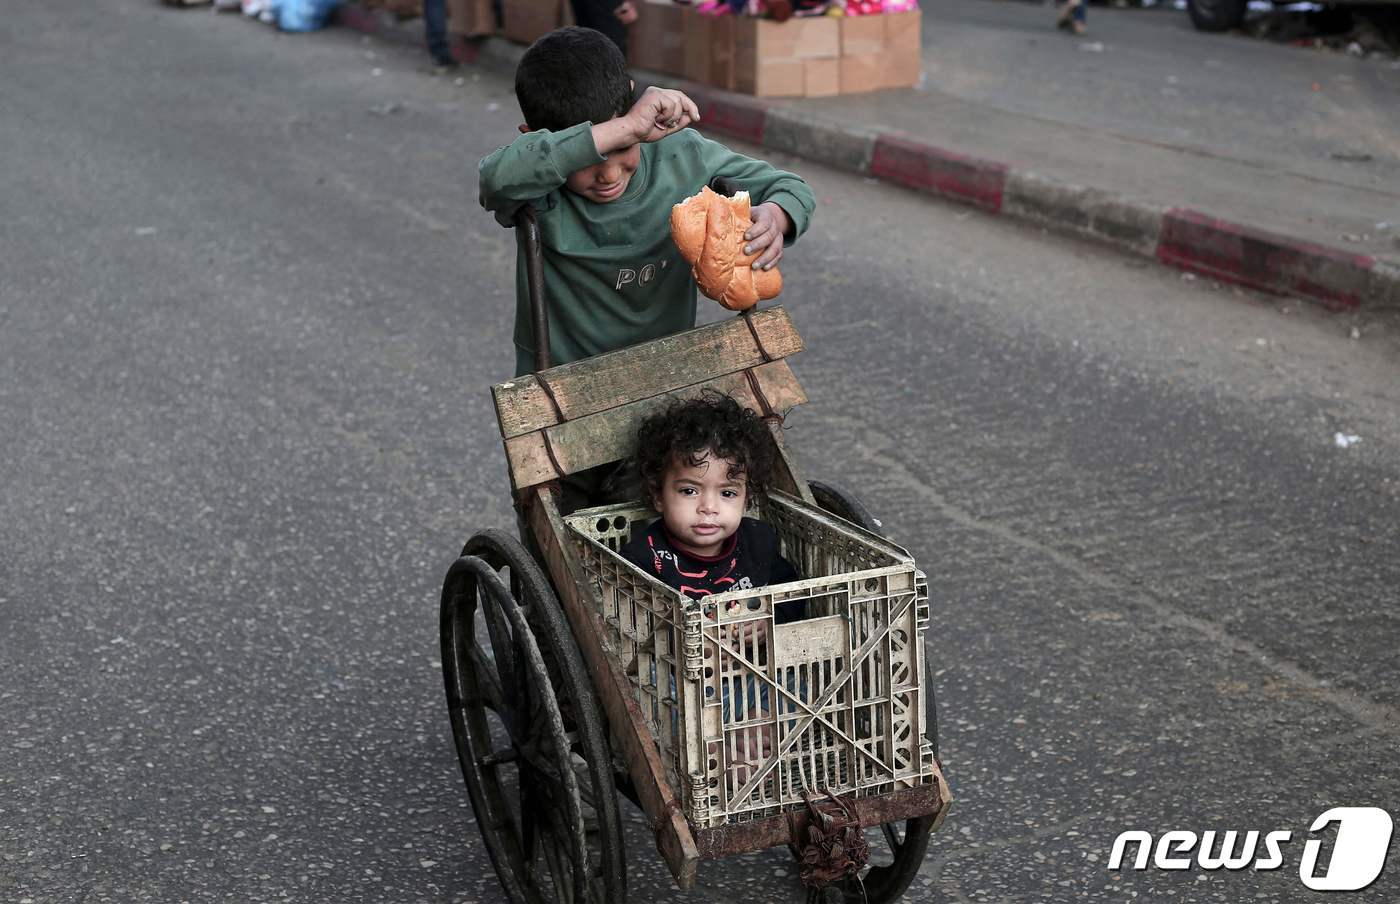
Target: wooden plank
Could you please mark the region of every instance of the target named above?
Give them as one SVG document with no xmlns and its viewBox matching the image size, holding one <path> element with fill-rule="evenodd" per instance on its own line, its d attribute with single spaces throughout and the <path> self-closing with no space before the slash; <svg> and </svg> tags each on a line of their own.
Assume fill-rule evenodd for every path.
<svg viewBox="0 0 1400 904">
<path fill-rule="evenodd" d="M 591 586 L 568 545 L 567 531 L 550 491 L 537 487 L 525 503 L 527 521 L 538 545 L 604 710 L 642 807 L 655 834 L 657 846 L 682 891 L 694 886 L 700 856 L 691 829 L 681 810 L 681 804 L 670 785 L 656 743 L 645 722 L 630 683 L 605 644 L 606 632 L 590 601 Z"/>
<path fill-rule="evenodd" d="M 572 420 L 765 363 L 748 325 L 739 316 L 667 337 L 554 368 L 543 373 L 566 419 Z M 507 439 L 560 423 L 554 407 L 536 375 L 527 375 L 491 388 L 503 439 Z M 760 310 L 748 316 L 770 357 L 778 360 L 803 350 L 803 344 L 784 309 L 780 306 Z"/>
<path fill-rule="evenodd" d="M 940 830 L 944 823 L 952 802 L 951 791 L 942 769 L 941 762 L 934 761 L 934 773 L 936 777 L 939 790 L 939 807 L 936 818 L 930 829 L 931 833 Z"/>
<path fill-rule="evenodd" d="M 548 456 L 543 431 L 539 431 L 506 440 L 505 449 L 513 488 L 517 490 L 555 479 L 557 475 L 553 465 Z"/>
<path fill-rule="evenodd" d="M 752 323 L 770 357 L 776 359 L 787 357 L 804 350 L 805 344 L 796 331 L 785 309 L 780 304 L 769 308 L 753 310 L 749 316 Z"/>
<path fill-rule="evenodd" d="M 665 394 L 643 399 L 506 440 L 505 447 L 513 488 L 525 489 L 596 466 L 621 460 L 633 454 L 637 427 L 642 419 L 675 398 L 693 398 L 709 388 L 731 395 L 741 404 L 757 411 L 763 410 L 743 372 L 716 378 Z M 774 410 L 782 411 L 805 402 L 806 396 L 785 361 L 778 360 L 751 369 L 764 395 Z M 805 482 L 787 487 L 785 479 L 779 487 L 799 495 L 805 488 Z M 545 443 L 546 436 L 562 474 L 556 470 Z"/>
<path fill-rule="evenodd" d="M 784 433 L 780 426 L 773 424 L 772 431 L 778 446 L 779 454 L 775 464 L 773 484 L 776 488 L 799 498 L 813 507 L 817 507 L 815 499 L 807 483 L 796 466 L 787 448 Z"/>
</svg>

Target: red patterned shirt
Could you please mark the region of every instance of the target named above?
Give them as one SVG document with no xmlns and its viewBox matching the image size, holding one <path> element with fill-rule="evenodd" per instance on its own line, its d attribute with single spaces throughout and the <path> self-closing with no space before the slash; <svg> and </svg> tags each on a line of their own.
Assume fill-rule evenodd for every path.
<svg viewBox="0 0 1400 904">
<path fill-rule="evenodd" d="M 791 582 L 799 579 L 795 567 L 781 555 L 778 535 L 771 526 L 755 519 L 744 517 L 719 554 L 711 557 L 696 556 L 680 551 L 675 545 L 661 518 L 657 519 L 646 530 L 636 533 L 622 549 L 622 556 L 638 567 L 693 599 L 734 590 Z M 805 599 L 778 603 L 774 622 L 782 623 L 802 618 L 805 612 Z"/>
</svg>

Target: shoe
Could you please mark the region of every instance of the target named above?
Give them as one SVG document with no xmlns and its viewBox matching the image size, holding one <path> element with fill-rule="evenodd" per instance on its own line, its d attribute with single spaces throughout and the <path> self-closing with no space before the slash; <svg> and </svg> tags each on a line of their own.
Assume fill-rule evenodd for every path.
<svg viewBox="0 0 1400 904">
<path fill-rule="evenodd" d="M 1083 36 L 1086 32 L 1086 27 L 1084 23 L 1077 20 L 1073 20 L 1071 26 L 1072 32 L 1077 36 Z"/>
</svg>

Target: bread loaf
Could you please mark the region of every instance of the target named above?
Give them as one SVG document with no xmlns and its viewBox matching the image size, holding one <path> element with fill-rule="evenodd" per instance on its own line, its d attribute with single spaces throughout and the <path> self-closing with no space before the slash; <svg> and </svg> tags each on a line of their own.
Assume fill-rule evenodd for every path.
<svg viewBox="0 0 1400 904">
<path fill-rule="evenodd" d="M 775 297 L 781 292 L 782 280 L 779 269 L 753 270 L 752 265 L 758 254 L 744 254 L 745 233 L 752 225 L 750 202 L 747 192 L 741 192 L 728 199 L 705 186 L 700 193 L 673 207 L 671 218 L 672 235 L 684 259 L 692 265 L 692 273 L 701 292 L 731 310 L 741 311 L 753 307 L 758 301 Z"/>
</svg>

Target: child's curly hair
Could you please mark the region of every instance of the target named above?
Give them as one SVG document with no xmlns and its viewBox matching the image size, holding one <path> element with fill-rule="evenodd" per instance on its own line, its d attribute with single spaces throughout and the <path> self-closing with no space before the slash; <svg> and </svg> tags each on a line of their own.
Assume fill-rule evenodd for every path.
<svg viewBox="0 0 1400 904">
<path fill-rule="evenodd" d="M 707 449 L 713 457 L 731 460 L 734 466 L 726 476 L 730 479 L 744 476 L 747 502 L 751 505 L 763 497 L 770 484 L 777 455 L 776 443 L 764 421 L 753 411 L 743 407 L 731 397 L 716 391 L 708 391 L 699 398 L 673 401 L 663 409 L 645 418 L 638 429 L 637 462 L 643 486 L 650 501 L 660 495 L 666 475 L 673 461 L 681 461 L 691 466 L 699 466 L 703 460 L 697 455 Z"/>
</svg>

